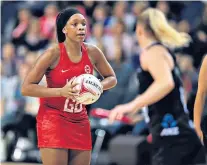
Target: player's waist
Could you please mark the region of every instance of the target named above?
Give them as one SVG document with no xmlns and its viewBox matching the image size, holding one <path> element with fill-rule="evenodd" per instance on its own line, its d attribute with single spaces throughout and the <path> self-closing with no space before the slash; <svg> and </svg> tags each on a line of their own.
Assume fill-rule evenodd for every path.
<svg viewBox="0 0 207 165">
<path fill-rule="evenodd" d="M 45 97 L 47 98 L 40 98 L 41 103 L 44 104 L 49 103 L 53 104 L 57 104 L 57 105 L 62 103 L 63 105 L 66 99 L 65 97 L 47 97 L 49 98 Z"/>
<path fill-rule="evenodd" d="M 84 108 L 85 106 L 86 105 L 81 105 L 81 107 L 79 106 L 80 104 L 70 99 L 68 99 L 64 97 L 52 97 L 50 98 L 41 98 L 40 105 L 43 105 L 53 109 L 60 110 L 64 110 L 64 108 L 72 108 L 72 109 L 76 107 L 77 109 L 77 107 Z"/>
<path fill-rule="evenodd" d="M 65 107 L 60 104 L 51 104 L 48 102 L 41 102 L 38 113 L 37 118 L 37 119 L 41 119 L 43 116 L 48 115 L 54 115 L 61 116 L 65 117 L 65 119 L 73 121 L 77 121 L 88 120 L 88 117 L 86 109 L 84 105 L 82 105 L 82 109 L 70 109 L 70 107 L 68 108 Z M 71 107 L 75 107 L 75 104 L 70 104 Z"/>
<path fill-rule="evenodd" d="M 62 111 L 51 109 L 47 107 L 41 107 L 39 110 L 39 111 L 36 118 L 38 120 L 36 121 L 41 121 L 45 119 L 46 118 L 51 117 L 49 118 L 53 117 L 56 118 L 60 120 L 64 120 L 69 122 L 78 123 L 88 122 L 89 120 L 88 116 L 86 111 L 83 111 L 79 113 L 70 113 Z"/>
<path fill-rule="evenodd" d="M 197 135 L 196 132 L 192 131 L 190 132 L 181 133 L 179 134 L 174 136 L 168 135 L 170 136 L 160 136 L 152 134 L 152 141 L 154 145 L 155 146 L 159 147 L 165 145 L 163 146 L 169 145 L 176 144 L 180 143 L 181 146 L 183 143 L 196 144 L 196 142 L 199 146 L 200 144 L 200 140 L 199 140 Z"/>
<path fill-rule="evenodd" d="M 162 121 L 154 123 L 150 122 L 149 121 L 149 126 L 150 132 L 151 132 L 153 136 L 158 137 L 171 137 L 188 135 L 196 133 L 195 132 L 193 122 L 191 120 L 187 120 L 185 119 L 183 120 L 178 120 L 170 121 L 172 122 L 166 121 L 166 122 L 162 120 Z"/>
</svg>

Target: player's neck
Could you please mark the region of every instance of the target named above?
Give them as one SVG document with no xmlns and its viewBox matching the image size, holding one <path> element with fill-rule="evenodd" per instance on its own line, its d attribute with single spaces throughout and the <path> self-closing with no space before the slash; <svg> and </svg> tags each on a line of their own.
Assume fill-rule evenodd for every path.
<svg viewBox="0 0 207 165">
<path fill-rule="evenodd" d="M 67 53 L 71 55 L 72 56 L 82 55 L 81 54 L 81 44 L 70 40 L 68 39 L 66 39 L 64 43 Z"/>
<path fill-rule="evenodd" d="M 150 45 L 156 42 L 159 42 L 153 38 L 143 38 L 139 43 L 140 46 L 142 50 L 143 50 L 149 46 Z"/>
</svg>

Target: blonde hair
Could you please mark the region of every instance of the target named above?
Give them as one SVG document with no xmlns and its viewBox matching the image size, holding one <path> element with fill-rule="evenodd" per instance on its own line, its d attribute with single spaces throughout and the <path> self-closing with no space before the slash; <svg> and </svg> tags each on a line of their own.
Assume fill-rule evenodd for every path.
<svg viewBox="0 0 207 165">
<path fill-rule="evenodd" d="M 159 41 L 169 47 L 172 48 L 187 46 L 190 42 L 191 41 L 191 37 L 186 33 L 181 33 L 177 31 L 172 27 L 170 25 L 167 20 L 165 16 L 160 10 L 152 8 L 147 8 L 140 16 L 139 21 L 144 23 L 152 32 Z"/>
</svg>

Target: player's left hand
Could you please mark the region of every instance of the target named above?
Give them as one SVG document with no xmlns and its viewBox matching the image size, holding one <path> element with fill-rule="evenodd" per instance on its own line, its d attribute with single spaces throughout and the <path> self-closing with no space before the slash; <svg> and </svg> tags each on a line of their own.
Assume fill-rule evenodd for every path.
<svg viewBox="0 0 207 165">
<path fill-rule="evenodd" d="M 109 123 L 112 124 L 115 120 L 119 120 L 120 119 L 126 114 L 134 111 L 135 109 L 136 111 L 136 108 L 134 104 L 132 103 L 127 103 L 129 104 L 124 104 L 116 106 L 115 108 L 111 110 L 109 117 Z"/>
</svg>

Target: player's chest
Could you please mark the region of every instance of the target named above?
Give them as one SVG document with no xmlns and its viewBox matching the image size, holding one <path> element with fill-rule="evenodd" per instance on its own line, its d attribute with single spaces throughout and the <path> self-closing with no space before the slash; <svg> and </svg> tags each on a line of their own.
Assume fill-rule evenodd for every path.
<svg viewBox="0 0 207 165">
<path fill-rule="evenodd" d="M 50 82 L 57 84 L 64 84 L 73 77 L 76 76 L 76 77 L 82 74 L 93 74 L 93 66 L 89 63 L 90 64 L 86 63 L 82 62 L 84 63 L 75 64 L 71 65 L 67 64 L 63 64 L 61 65 L 57 68 L 47 73 L 47 77 L 48 77 Z"/>
</svg>

